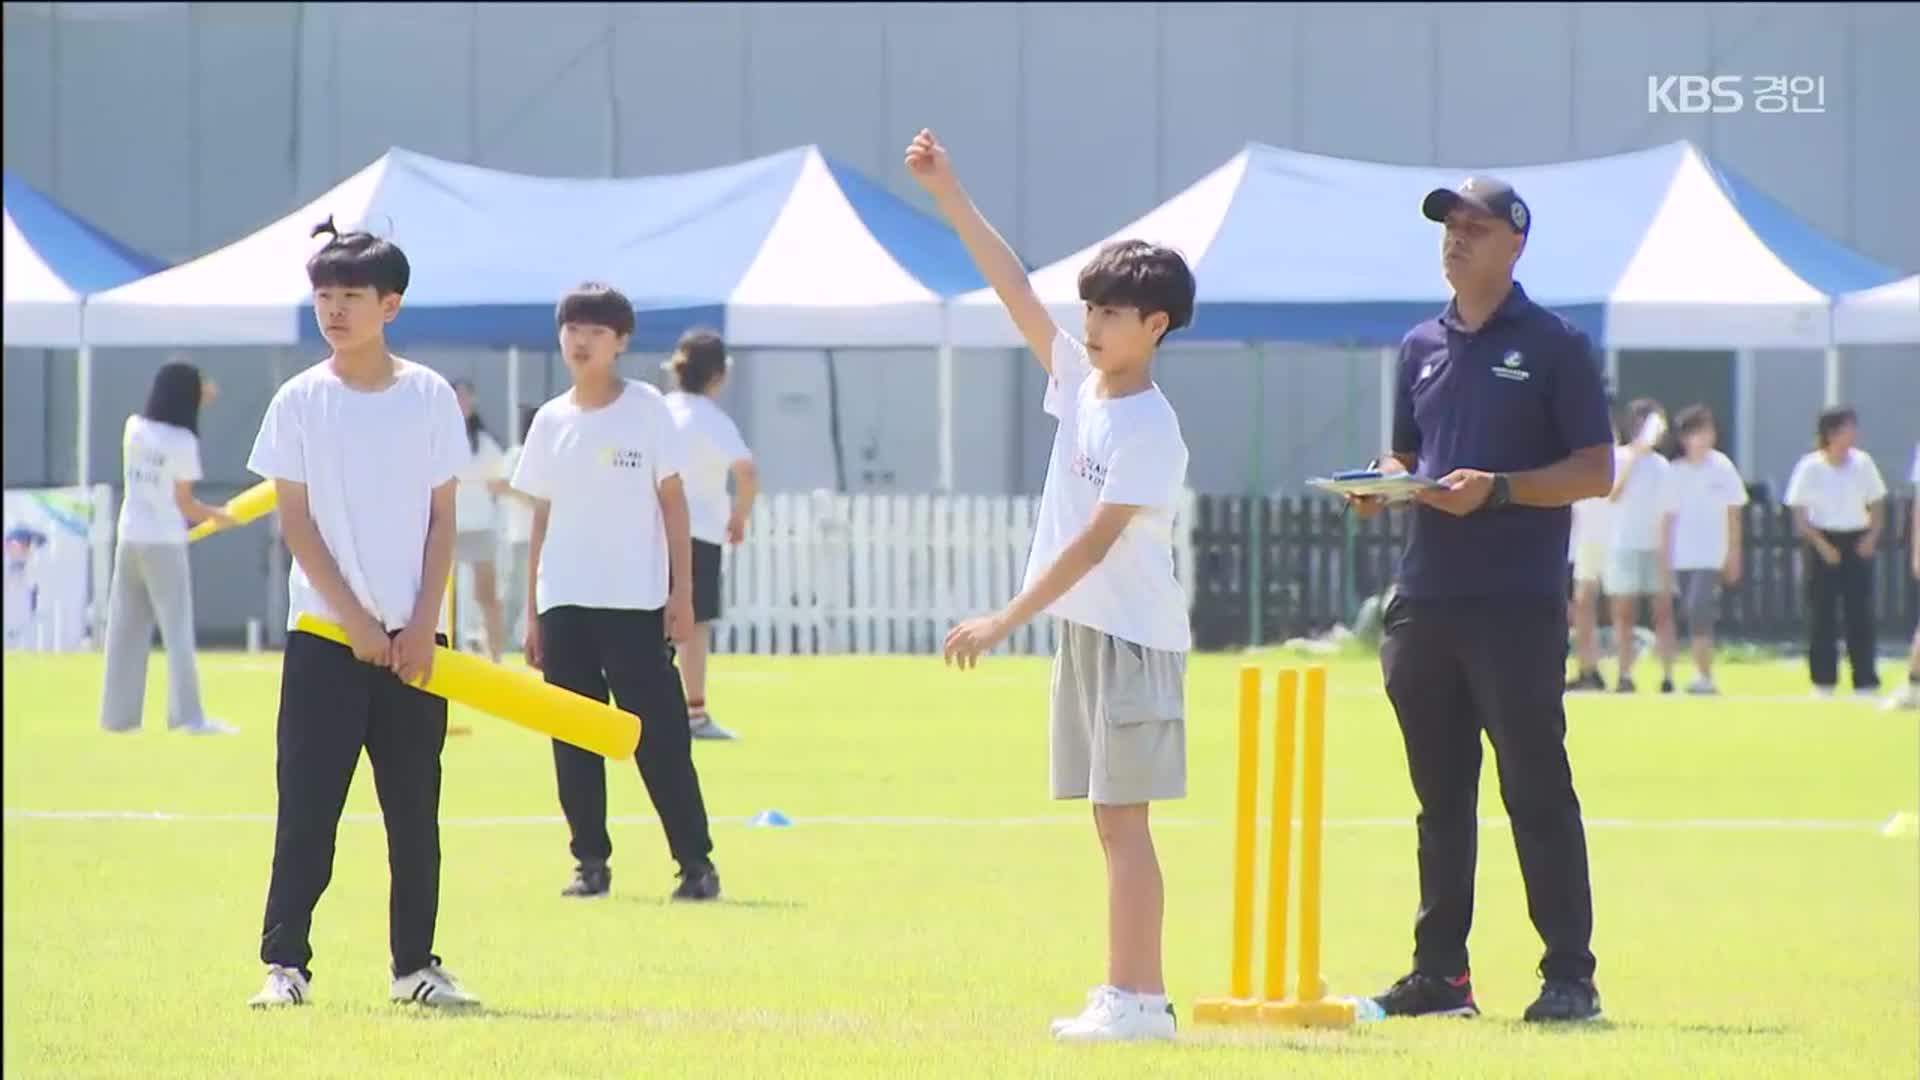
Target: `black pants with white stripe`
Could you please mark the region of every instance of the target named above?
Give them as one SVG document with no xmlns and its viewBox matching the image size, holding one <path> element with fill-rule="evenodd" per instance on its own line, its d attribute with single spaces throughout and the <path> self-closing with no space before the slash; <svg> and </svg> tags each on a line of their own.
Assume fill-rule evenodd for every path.
<svg viewBox="0 0 1920 1080">
<path fill-rule="evenodd" d="M 1808 657 L 1811 680 L 1814 686 L 1831 689 L 1838 683 L 1838 641 L 1844 612 L 1844 634 L 1854 690 L 1870 690 L 1880 685 L 1875 667 L 1875 639 L 1871 601 L 1872 561 L 1860 556 L 1857 549 L 1865 531 L 1822 531 L 1823 536 L 1840 552 L 1840 563 L 1829 566 L 1810 546 L 1806 548 L 1809 625 Z"/>
<path fill-rule="evenodd" d="M 671 855 L 684 871 L 706 868 L 712 847 L 707 814 L 692 757 L 687 703 L 671 645 L 665 640 L 663 611 L 559 606 L 539 615 L 542 670 L 547 682 L 604 703 L 611 692 L 615 706 L 642 717 L 642 734 L 634 759 L 665 833 Z M 553 744 L 559 798 L 571 832 L 571 854 L 581 864 L 605 863 L 613 851 L 608 829 L 605 757 L 557 740 Z"/>
<path fill-rule="evenodd" d="M 431 953 L 436 924 L 441 853 L 437 819 L 442 779 L 440 757 L 447 731 L 447 701 L 405 684 L 393 672 L 357 660 L 346 646 L 297 631 L 290 634 L 285 650 L 277 733 L 277 819 L 271 879 L 266 905 L 260 956 L 265 963 L 309 971 L 311 916 L 331 877 L 339 822 L 363 747 L 368 755 L 387 834 L 390 872 L 390 948 L 394 976 L 408 975 L 438 961 Z"/>
</svg>

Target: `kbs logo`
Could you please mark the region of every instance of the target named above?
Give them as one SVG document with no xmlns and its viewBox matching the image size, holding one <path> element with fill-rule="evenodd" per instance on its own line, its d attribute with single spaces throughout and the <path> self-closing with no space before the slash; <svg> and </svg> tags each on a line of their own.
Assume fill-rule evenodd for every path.
<svg viewBox="0 0 1920 1080">
<path fill-rule="evenodd" d="M 1749 80 L 1737 75 L 1649 75 L 1647 82 L 1648 113 L 1701 114 L 1730 114 L 1746 111 L 1750 101 L 1755 111 L 1765 114 L 1793 113 L 1824 113 L 1824 76 L 1771 76 L 1753 78 L 1751 94 L 1744 87 Z"/>
</svg>

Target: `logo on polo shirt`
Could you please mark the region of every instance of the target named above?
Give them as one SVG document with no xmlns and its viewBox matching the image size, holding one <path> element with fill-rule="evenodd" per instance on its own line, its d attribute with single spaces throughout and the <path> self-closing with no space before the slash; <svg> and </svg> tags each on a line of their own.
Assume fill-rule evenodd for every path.
<svg viewBox="0 0 1920 1080">
<path fill-rule="evenodd" d="M 1073 474 L 1100 488 L 1104 488 L 1107 470 L 1083 452 L 1077 453 L 1071 464 Z"/>
<path fill-rule="evenodd" d="M 606 446 L 598 455 L 601 464 L 620 469 L 639 469 L 643 467 L 644 457 L 641 451 Z"/>
<path fill-rule="evenodd" d="M 1530 372 L 1523 368 L 1524 356 L 1520 350 L 1508 350 L 1502 358 L 1501 366 L 1491 369 L 1494 375 L 1513 381 L 1523 382 L 1530 379 Z"/>
</svg>

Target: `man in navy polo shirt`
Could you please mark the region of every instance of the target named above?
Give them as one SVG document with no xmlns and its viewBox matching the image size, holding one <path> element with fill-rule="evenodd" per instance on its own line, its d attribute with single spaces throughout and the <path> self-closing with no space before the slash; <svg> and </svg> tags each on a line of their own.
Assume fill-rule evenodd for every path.
<svg viewBox="0 0 1920 1080">
<path fill-rule="evenodd" d="M 1489 735 L 1522 869 L 1531 919 L 1546 945 L 1541 996 L 1524 1012 L 1527 1021 L 1587 1020 L 1600 1016 L 1591 951 L 1592 907 L 1584 829 L 1565 746 L 1564 681 L 1567 652 L 1566 569 L 1572 502 L 1612 490 L 1613 448 L 1603 381 L 1585 334 L 1528 298 L 1512 274 L 1533 223 L 1526 203 L 1502 181 L 1479 176 L 1425 197 L 1423 214 L 1444 224 L 1443 269 L 1455 298 L 1438 317 L 1415 326 L 1403 341 L 1397 374 L 1390 469 L 1407 469 L 1442 485 L 1418 496 L 1394 597 L 1385 614 L 1384 676 L 1402 733 L 1419 808 L 1418 849 L 1421 901 L 1415 927 L 1414 971 L 1375 1000 L 1388 1016 L 1477 1015 L 1466 952 L 1473 907 L 1482 729 Z M 1379 500 L 1354 500 L 1359 514 L 1377 513 Z"/>
</svg>

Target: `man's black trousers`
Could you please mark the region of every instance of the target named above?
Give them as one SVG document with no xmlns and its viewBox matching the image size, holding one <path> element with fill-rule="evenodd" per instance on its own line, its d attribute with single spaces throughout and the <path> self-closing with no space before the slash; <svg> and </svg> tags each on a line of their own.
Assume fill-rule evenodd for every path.
<svg viewBox="0 0 1920 1080">
<path fill-rule="evenodd" d="M 437 820 L 442 778 L 440 758 L 447 731 L 447 701 L 404 683 L 392 671 L 357 660 L 348 647 L 299 631 L 289 634 L 284 656 L 277 734 L 277 818 L 271 880 L 266 905 L 260 955 L 262 962 L 308 971 L 312 913 L 331 878 L 338 826 L 362 748 L 369 758 L 387 835 L 390 873 L 390 949 L 394 976 L 408 975 L 438 961 L 431 953 L 436 924 L 441 853 Z"/>
<path fill-rule="evenodd" d="M 1436 977 L 1455 978 L 1470 968 L 1467 946 L 1473 911 L 1478 829 L 1477 807 L 1484 729 L 1494 749 L 1502 797 L 1511 824 L 1533 924 L 1547 946 L 1540 970 L 1546 978 L 1591 978 L 1596 963 L 1590 951 L 1592 904 L 1584 829 L 1565 746 L 1564 684 L 1568 629 L 1565 605 L 1551 600 L 1422 602 L 1396 598 L 1387 608 L 1382 663 L 1387 689 L 1402 731 L 1413 786 L 1419 802 L 1418 853 L 1421 899 L 1415 930 L 1415 969 Z"/>
<path fill-rule="evenodd" d="M 673 652 L 664 635 L 664 611 L 559 606 L 539 614 L 542 669 L 547 682 L 604 703 L 611 692 L 615 706 L 641 717 L 642 735 L 634 759 L 665 832 L 671 854 L 684 871 L 705 868 L 712 849 L 707 815 L 692 757 L 687 704 Z M 608 829 L 605 757 L 557 740 L 553 744 L 559 798 L 571 832 L 571 853 L 580 864 L 605 863 L 613 851 Z"/>
</svg>

